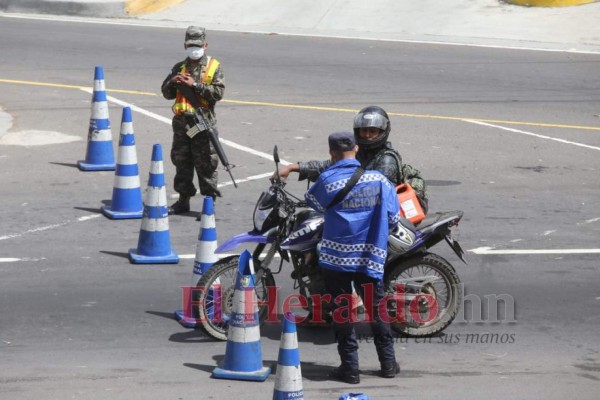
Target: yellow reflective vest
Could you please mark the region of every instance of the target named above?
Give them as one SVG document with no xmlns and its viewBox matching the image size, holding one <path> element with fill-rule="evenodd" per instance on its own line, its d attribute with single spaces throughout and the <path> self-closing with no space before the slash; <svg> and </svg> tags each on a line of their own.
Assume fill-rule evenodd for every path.
<svg viewBox="0 0 600 400">
<path fill-rule="evenodd" d="M 194 113 L 195 109 L 194 108 L 180 91 L 177 91 L 175 102 L 172 108 L 173 111 L 176 115 L 180 115 L 184 113 Z M 200 81 L 204 84 L 211 84 L 215 73 L 220 65 L 219 61 L 209 56 L 207 58 L 207 65 L 203 75 L 202 76 Z M 209 109 L 209 102 L 202 97 L 196 94 L 196 98 L 203 109 Z M 185 62 L 181 67 L 180 72 L 185 74 L 187 70 Z"/>
</svg>

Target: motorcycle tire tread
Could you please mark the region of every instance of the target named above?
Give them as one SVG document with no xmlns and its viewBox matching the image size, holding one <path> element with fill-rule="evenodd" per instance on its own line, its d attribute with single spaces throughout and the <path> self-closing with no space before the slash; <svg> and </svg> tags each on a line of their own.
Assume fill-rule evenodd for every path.
<svg viewBox="0 0 600 400">
<path fill-rule="evenodd" d="M 445 276 L 451 284 L 453 297 L 450 306 L 443 318 L 431 325 L 416 328 L 405 325 L 407 324 L 393 323 L 392 328 L 400 335 L 404 337 L 425 337 L 432 336 L 441 332 L 448 327 L 455 318 L 458 312 L 462 299 L 463 293 L 460 279 L 455 269 L 445 258 L 433 253 L 426 253 L 415 257 L 405 260 L 390 268 L 386 273 L 384 279 L 386 287 L 390 284 L 390 276 L 399 276 L 405 270 L 409 268 L 424 264 L 436 269 L 439 273 Z"/>
</svg>

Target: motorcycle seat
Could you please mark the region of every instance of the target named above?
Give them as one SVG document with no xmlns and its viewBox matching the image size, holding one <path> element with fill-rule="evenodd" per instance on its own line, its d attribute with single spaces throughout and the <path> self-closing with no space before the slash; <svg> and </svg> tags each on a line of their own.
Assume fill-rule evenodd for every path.
<svg viewBox="0 0 600 400">
<path fill-rule="evenodd" d="M 437 212 L 432 214 L 428 214 L 426 217 L 421 223 L 417 225 L 417 229 L 424 235 L 435 229 L 439 226 L 440 222 L 444 223 L 458 217 L 458 218 L 462 217 L 463 213 L 462 211 L 450 211 L 446 212 Z"/>
</svg>

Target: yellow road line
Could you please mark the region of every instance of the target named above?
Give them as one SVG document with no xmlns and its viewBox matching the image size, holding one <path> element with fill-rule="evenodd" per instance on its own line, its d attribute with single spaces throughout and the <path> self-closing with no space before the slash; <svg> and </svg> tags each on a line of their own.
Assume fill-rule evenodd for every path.
<svg viewBox="0 0 600 400">
<path fill-rule="evenodd" d="M 389 115 L 410 118 L 420 118 L 440 120 L 461 121 L 473 121 L 498 124 L 530 126 L 565 129 L 596 131 L 600 131 L 600 127 L 559 124 L 503 120 L 486 119 L 466 117 L 456 117 L 425 114 L 415 114 L 388 112 Z M 283 103 L 260 102 L 254 101 L 228 100 L 225 99 L 221 102 L 230 104 L 273 107 L 295 109 L 327 111 L 355 113 L 359 110 L 346 108 L 315 106 L 287 104 Z M 93 90 L 92 87 L 48 83 L 5 79 L 0 79 L 0 83 L 8 83 L 30 85 L 83 90 Z M 131 90 L 106 89 L 106 92 L 134 94 L 149 96 L 157 96 L 156 93 Z"/>
<path fill-rule="evenodd" d="M 8 83 L 29 85 L 38 86 L 52 87 L 74 89 L 93 89 L 93 87 L 87 86 L 81 86 L 61 84 L 57 84 L 40 82 L 24 81 L 18 80 L 0 79 L 0 83 Z M 155 96 L 157 95 L 154 93 L 138 91 L 126 90 L 110 89 L 106 89 L 106 92 L 122 93 L 135 94 Z"/>
<path fill-rule="evenodd" d="M 507 2 L 512 4 L 530 7 L 561 7 L 574 6 L 586 4 L 591 3 L 598 0 L 504 0 Z"/>
</svg>

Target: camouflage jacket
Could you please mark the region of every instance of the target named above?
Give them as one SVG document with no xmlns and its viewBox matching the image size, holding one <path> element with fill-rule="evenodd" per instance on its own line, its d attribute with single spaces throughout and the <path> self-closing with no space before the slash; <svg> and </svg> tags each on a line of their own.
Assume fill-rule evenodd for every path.
<svg viewBox="0 0 600 400">
<path fill-rule="evenodd" d="M 224 77 L 221 65 L 219 65 L 213 77 L 211 85 L 204 84 L 195 89 L 196 94 L 202 97 L 208 101 L 210 105 L 210 111 L 208 116 L 211 120 L 215 120 L 216 116 L 214 110 L 215 104 L 223 98 L 225 86 L 224 81 Z M 172 100 L 176 98 L 177 94 L 177 90 L 176 85 L 170 83 L 171 78 L 179 73 L 182 67 L 187 61 L 187 59 L 174 65 L 172 69 L 163 82 L 161 86 L 161 91 L 164 98 L 168 100 Z M 201 77 L 207 65 L 208 58 L 205 54 L 200 60 L 199 64 L 202 73 L 199 73 L 198 76 L 194 75 L 196 82 L 200 82 Z M 187 70 L 190 70 L 189 65 Z"/>
<path fill-rule="evenodd" d="M 418 196 L 424 211 L 427 213 L 428 207 L 428 195 L 425 181 L 421 176 L 420 171 L 408 164 L 403 164 L 400 154 L 392 148 L 391 143 L 387 142 L 382 148 L 370 152 L 359 149 L 356 158 L 365 170 L 376 170 L 380 172 L 384 175 L 395 185 L 405 182 L 409 183 L 413 188 Z M 312 160 L 305 162 L 299 162 L 300 169 L 299 174 L 299 180 L 303 180 L 307 179 L 314 182 L 319 176 L 321 172 L 328 168 L 332 164 L 331 160 Z"/>
</svg>

